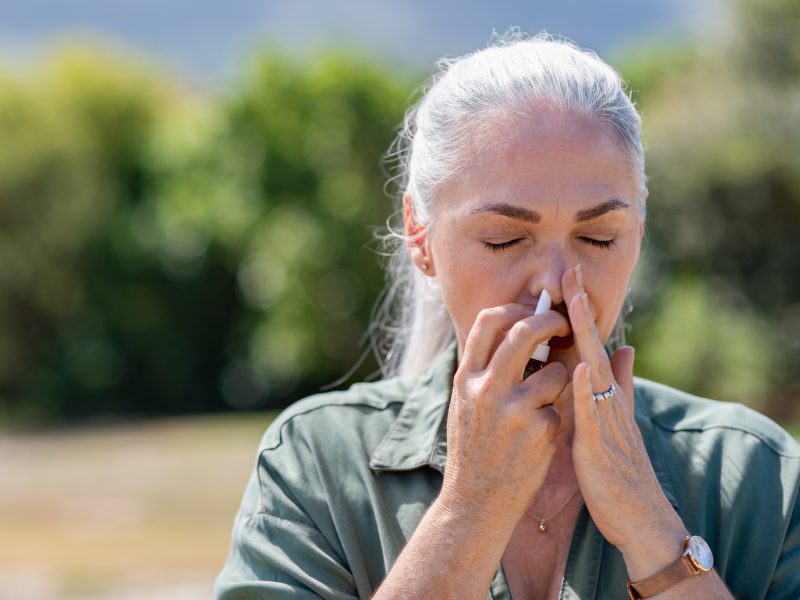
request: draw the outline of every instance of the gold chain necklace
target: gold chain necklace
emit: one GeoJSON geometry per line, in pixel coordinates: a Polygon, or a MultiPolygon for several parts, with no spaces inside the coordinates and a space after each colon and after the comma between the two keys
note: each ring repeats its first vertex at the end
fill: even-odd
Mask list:
{"type": "Polygon", "coordinates": [[[530,510],[526,511],[534,520],[538,521],[538,529],[544,534],[547,530],[547,522],[555,518],[559,513],[565,509],[580,490],[579,486],[571,495],[563,505],[556,511],[548,517],[544,518],[540,518],[533,514],[530,510]]]}

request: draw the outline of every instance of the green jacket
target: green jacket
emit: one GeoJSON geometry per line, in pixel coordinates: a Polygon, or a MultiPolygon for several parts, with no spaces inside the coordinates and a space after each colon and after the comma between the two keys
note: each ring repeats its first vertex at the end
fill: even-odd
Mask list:
{"type": "MultiPolygon", "coordinates": [[[[267,429],[259,449],[257,463],[235,522],[231,552],[215,586],[220,600],[341,598],[369,598],[376,590],[440,490],[446,459],[446,419],[455,362],[454,346],[438,358],[426,376],[412,379],[394,379],[355,385],[349,390],[312,396],[291,406],[267,429]]],[[[743,406],[698,398],[640,378],[635,383],[636,418],[661,487],[691,533],[703,536],[711,546],[719,574],[738,599],[800,599],[800,446],[773,422],[743,406]]],[[[564,599],[626,599],[627,574],[621,553],[601,536],[584,506],[577,517],[560,595],[564,599]]],[[[499,564],[487,598],[498,600],[511,598],[502,568],[499,564]]]]}

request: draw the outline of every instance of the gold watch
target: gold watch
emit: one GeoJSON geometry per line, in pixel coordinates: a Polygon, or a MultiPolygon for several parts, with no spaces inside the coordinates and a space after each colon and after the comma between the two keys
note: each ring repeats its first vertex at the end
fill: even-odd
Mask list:
{"type": "Polygon", "coordinates": [[[701,536],[687,536],[684,541],[684,552],[677,560],[652,576],[638,582],[628,582],[627,590],[631,600],[646,599],[661,593],[683,580],[695,576],[709,572],[713,567],[713,555],[708,545],[701,536]]]}

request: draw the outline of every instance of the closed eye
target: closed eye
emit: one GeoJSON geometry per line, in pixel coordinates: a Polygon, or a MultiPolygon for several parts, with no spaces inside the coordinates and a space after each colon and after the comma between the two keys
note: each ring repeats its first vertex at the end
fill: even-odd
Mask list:
{"type": "MultiPolygon", "coordinates": [[[[494,243],[484,242],[484,245],[493,252],[498,252],[512,247],[518,244],[522,241],[522,238],[518,238],[500,243],[494,243]]],[[[579,238],[586,243],[599,248],[609,249],[616,244],[615,239],[606,240],[602,240],[586,237],[579,238]]]]}
{"type": "Polygon", "coordinates": [[[518,239],[513,239],[506,242],[498,243],[494,243],[484,242],[484,245],[493,252],[501,251],[511,247],[517,244],[522,241],[522,238],[516,238],[518,239]]]}
{"type": "Polygon", "coordinates": [[[587,237],[581,237],[580,239],[589,244],[601,248],[608,249],[615,245],[615,239],[605,240],[599,240],[587,237]]]}

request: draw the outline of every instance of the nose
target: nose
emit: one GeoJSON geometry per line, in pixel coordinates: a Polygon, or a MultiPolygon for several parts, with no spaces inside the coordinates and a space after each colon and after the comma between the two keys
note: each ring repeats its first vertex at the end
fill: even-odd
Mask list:
{"type": "Polygon", "coordinates": [[[547,291],[551,297],[553,306],[556,306],[564,301],[561,282],[563,274],[567,268],[567,263],[562,249],[554,245],[539,252],[532,262],[529,275],[528,292],[535,298],[539,297],[543,289],[547,291]]]}

